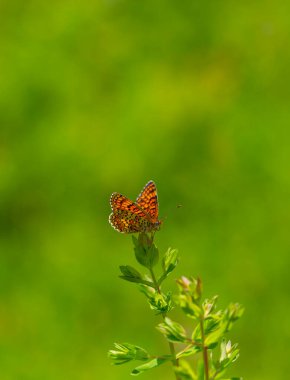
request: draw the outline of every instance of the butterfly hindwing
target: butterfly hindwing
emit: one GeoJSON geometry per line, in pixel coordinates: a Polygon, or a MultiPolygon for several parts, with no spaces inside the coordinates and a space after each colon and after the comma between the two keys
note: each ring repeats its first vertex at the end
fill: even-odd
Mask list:
{"type": "Polygon", "coordinates": [[[128,210],[123,210],[119,209],[111,213],[109,219],[110,224],[118,231],[124,233],[132,233],[146,231],[146,230],[150,229],[150,222],[145,218],[141,217],[138,215],[128,210]]]}

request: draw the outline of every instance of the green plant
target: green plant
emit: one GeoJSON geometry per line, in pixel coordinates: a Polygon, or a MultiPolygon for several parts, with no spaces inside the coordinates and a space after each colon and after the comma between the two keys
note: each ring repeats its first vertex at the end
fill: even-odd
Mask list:
{"type": "MultiPolygon", "coordinates": [[[[161,288],[163,283],[176,267],[179,261],[179,256],[177,250],[169,248],[161,259],[162,271],[161,276],[156,276],[155,269],[159,261],[159,252],[153,240],[154,235],[140,233],[137,240],[136,236],[132,236],[136,260],[149,271],[145,276],[131,266],[120,266],[122,279],[138,284],[140,290],[146,297],[151,309],[162,317],[162,322],[158,324],[157,328],[169,343],[170,354],[154,356],[141,347],[127,343],[115,343],[113,349],[108,352],[113,364],[119,365],[133,360],[145,362],[134,368],[131,374],[137,375],[171,361],[175,375],[177,380],[211,380],[226,379],[225,374],[227,370],[239,356],[239,351],[237,344],[233,344],[224,337],[230,331],[234,323],[242,316],[244,308],[237,304],[231,304],[224,310],[217,310],[217,295],[211,299],[202,300],[202,284],[199,278],[188,278],[183,276],[177,280],[177,294],[173,296],[170,292],[164,293],[161,288]],[[173,307],[180,308],[192,322],[191,331],[186,330],[182,325],[167,317],[173,307]],[[195,362],[195,368],[184,359],[190,356],[198,356],[195,362]]],[[[237,380],[242,378],[230,378],[237,380]]]]}

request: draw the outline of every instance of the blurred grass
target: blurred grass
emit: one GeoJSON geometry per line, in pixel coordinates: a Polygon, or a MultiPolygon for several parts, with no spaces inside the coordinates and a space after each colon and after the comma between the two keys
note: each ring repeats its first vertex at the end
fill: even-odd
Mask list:
{"type": "MultiPolygon", "coordinates": [[[[289,136],[289,72],[290,54],[287,48],[290,32],[288,3],[264,1],[236,3],[228,1],[198,3],[190,1],[178,2],[90,1],[12,2],[3,0],[0,4],[0,253],[0,357],[1,379],[127,379],[131,366],[114,368],[109,365],[106,354],[113,341],[129,341],[143,346],[153,353],[168,349],[153,326],[157,321],[135,288],[118,279],[118,265],[134,263],[130,238],[116,233],[108,224],[109,195],[116,190],[134,199],[148,179],[154,179],[158,185],[161,216],[166,219],[157,239],[160,249],[165,250],[169,245],[180,249],[182,261],[176,274],[199,275],[203,278],[206,295],[221,294],[221,305],[237,300],[246,306],[246,314],[232,334],[233,341],[240,341],[241,355],[233,373],[256,380],[285,379],[289,372],[289,280],[289,136]]],[[[172,378],[170,368],[163,367],[142,378],[172,378]]]]}

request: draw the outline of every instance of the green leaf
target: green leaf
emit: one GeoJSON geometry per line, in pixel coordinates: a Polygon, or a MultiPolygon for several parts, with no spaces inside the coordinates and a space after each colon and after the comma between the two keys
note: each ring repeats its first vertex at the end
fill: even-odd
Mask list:
{"type": "Polygon", "coordinates": [[[211,299],[207,299],[203,302],[202,306],[204,311],[204,319],[206,319],[210,317],[211,316],[211,312],[215,309],[218,297],[219,296],[215,296],[211,299]]]}
{"type": "Polygon", "coordinates": [[[200,279],[188,278],[183,276],[177,280],[179,290],[179,294],[176,298],[176,302],[187,316],[193,319],[199,319],[203,313],[202,308],[200,305],[201,289],[202,288],[200,279]]]}
{"type": "Polygon", "coordinates": [[[140,273],[134,268],[130,266],[126,265],[127,266],[120,266],[120,269],[123,275],[119,276],[122,279],[130,282],[143,284],[155,288],[154,284],[150,281],[144,279],[140,273]]]}
{"type": "Polygon", "coordinates": [[[158,285],[160,285],[169,274],[174,270],[177,265],[179,261],[179,255],[177,250],[175,249],[168,248],[168,249],[164,256],[162,260],[162,265],[164,273],[162,275],[159,279],[158,281],[158,285]]]}
{"type": "Polygon", "coordinates": [[[175,298],[176,302],[181,308],[184,313],[189,317],[193,319],[198,319],[201,315],[202,310],[200,306],[194,302],[189,294],[180,294],[175,298]]]}
{"type": "Polygon", "coordinates": [[[239,319],[240,319],[244,312],[244,307],[237,303],[231,303],[228,307],[225,312],[225,317],[227,321],[227,327],[226,331],[230,331],[234,322],[235,322],[239,319]]]}
{"type": "Polygon", "coordinates": [[[201,351],[201,347],[199,346],[194,346],[196,345],[192,346],[183,350],[176,354],[176,358],[178,359],[184,357],[190,356],[195,354],[201,351]]]}
{"type": "Polygon", "coordinates": [[[221,343],[220,348],[221,352],[219,360],[215,364],[216,372],[215,379],[225,379],[224,375],[227,369],[230,365],[236,361],[239,356],[239,349],[237,348],[237,344],[232,345],[230,341],[226,342],[224,338],[221,343]]]}
{"type": "Polygon", "coordinates": [[[119,267],[123,275],[129,277],[135,278],[142,279],[142,275],[134,268],[128,265],[124,266],[121,266],[119,267]]]}
{"type": "Polygon", "coordinates": [[[158,263],[159,257],[159,252],[157,248],[150,237],[146,234],[144,233],[140,233],[138,238],[137,240],[135,236],[132,236],[132,240],[134,245],[134,250],[136,259],[141,265],[147,267],[145,268],[151,269],[158,263]]]}
{"type": "Polygon", "coordinates": [[[224,338],[221,343],[221,353],[220,360],[219,360],[221,368],[223,369],[227,367],[232,363],[238,359],[239,355],[239,349],[237,348],[237,344],[232,345],[231,342],[231,341],[226,342],[226,341],[224,338]]]}
{"type": "Polygon", "coordinates": [[[220,326],[220,321],[217,321],[212,319],[210,320],[205,320],[204,323],[204,331],[205,335],[210,335],[208,334],[212,333],[217,330],[220,326]]]}
{"type": "Polygon", "coordinates": [[[175,342],[182,343],[186,342],[189,340],[186,336],[186,332],[182,325],[178,323],[173,321],[167,317],[166,317],[163,323],[160,323],[157,327],[158,330],[165,336],[168,341],[175,343],[175,342]]]}
{"type": "MultiPolygon", "coordinates": [[[[230,304],[228,308],[223,312],[219,312],[211,316],[218,322],[219,322],[217,326],[209,325],[209,329],[207,326],[207,333],[212,330],[206,337],[205,344],[211,348],[213,348],[212,345],[216,344],[223,336],[227,332],[232,328],[233,323],[237,321],[242,315],[244,311],[243,307],[236,303],[237,304],[230,304]]],[[[208,315],[208,320],[210,317],[208,315]]]]}
{"type": "Polygon", "coordinates": [[[154,284],[150,281],[142,280],[137,279],[124,276],[120,276],[118,277],[126,281],[136,283],[145,285],[150,287],[155,288],[154,284]]]}
{"type": "Polygon", "coordinates": [[[224,323],[222,323],[219,328],[214,331],[207,336],[206,335],[205,344],[206,346],[210,346],[217,343],[224,334],[226,330],[226,324],[224,323]]]}
{"type": "Polygon", "coordinates": [[[159,313],[165,313],[169,312],[172,308],[172,299],[171,292],[169,292],[165,295],[164,293],[159,293],[154,289],[145,285],[141,284],[139,288],[142,293],[147,297],[151,308],[159,313]]]}
{"type": "Polygon", "coordinates": [[[179,255],[177,250],[175,249],[168,248],[168,249],[163,258],[162,263],[163,268],[164,272],[169,273],[173,271],[177,265],[179,261],[179,255]]]}
{"type": "Polygon", "coordinates": [[[169,355],[167,355],[162,357],[156,358],[146,363],[135,368],[131,373],[131,375],[135,375],[136,376],[144,372],[157,367],[172,359],[173,358],[169,355]]]}
{"type": "Polygon", "coordinates": [[[194,341],[201,342],[201,336],[200,323],[197,323],[192,333],[192,340],[194,341]]]}
{"type": "Polygon", "coordinates": [[[196,375],[191,367],[187,361],[182,360],[179,362],[179,366],[174,366],[174,370],[179,379],[188,380],[194,380],[197,378],[196,375]]]}
{"type": "Polygon", "coordinates": [[[132,360],[139,360],[143,361],[148,360],[149,356],[149,355],[146,350],[138,346],[130,344],[131,343],[124,343],[120,344],[118,343],[114,343],[114,350],[109,350],[108,355],[114,365],[120,365],[132,360]]]}

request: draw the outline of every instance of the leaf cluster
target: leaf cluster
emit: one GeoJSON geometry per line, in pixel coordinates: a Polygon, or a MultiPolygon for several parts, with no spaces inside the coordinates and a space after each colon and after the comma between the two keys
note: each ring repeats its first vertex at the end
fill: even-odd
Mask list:
{"type": "MultiPolygon", "coordinates": [[[[231,341],[226,339],[226,335],[231,329],[233,325],[243,314],[243,307],[236,303],[232,303],[224,310],[218,310],[217,305],[217,295],[209,299],[202,299],[202,281],[198,278],[189,278],[182,276],[177,281],[177,294],[173,297],[171,292],[162,293],[162,284],[175,269],[179,261],[179,256],[177,250],[169,248],[161,258],[161,274],[157,277],[153,271],[159,261],[159,250],[155,245],[152,238],[142,232],[137,239],[133,237],[134,249],[136,260],[150,272],[144,275],[130,265],[120,266],[121,273],[120,277],[124,280],[138,284],[140,290],[145,296],[151,309],[162,316],[163,321],[157,325],[157,329],[169,343],[171,354],[158,355],[151,355],[144,349],[138,346],[127,343],[115,343],[114,348],[108,352],[113,364],[119,365],[131,361],[140,361],[145,362],[134,368],[131,374],[137,375],[171,361],[176,375],[176,379],[197,380],[216,380],[220,379],[229,380],[224,377],[227,370],[239,357],[239,350],[237,344],[232,345],[231,341]],[[191,320],[191,330],[185,327],[169,318],[168,314],[173,307],[178,308],[191,320]],[[196,365],[193,369],[185,358],[193,355],[197,356],[196,365]]],[[[236,380],[240,378],[231,378],[236,380]]]]}

